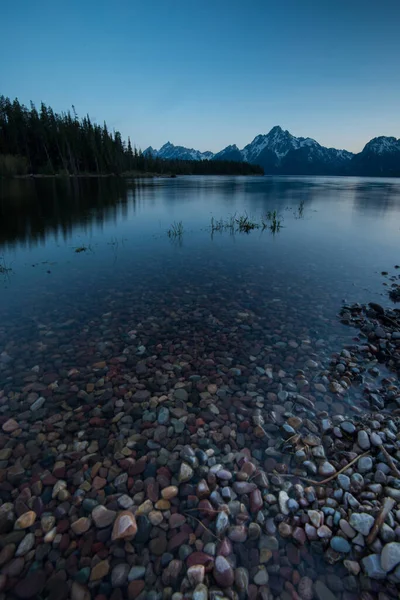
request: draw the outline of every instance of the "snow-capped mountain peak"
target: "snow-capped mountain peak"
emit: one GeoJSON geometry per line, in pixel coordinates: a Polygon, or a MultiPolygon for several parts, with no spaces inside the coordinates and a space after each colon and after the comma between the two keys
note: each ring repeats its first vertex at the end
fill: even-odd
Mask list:
{"type": "Polygon", "coordinates": [[[201,152],[192,148],[188,148],[181,146],[176,146],[169,141],[158,150],[153,149],[151,146],[144,151],[144,154],[150,154],[163,159],[178,160],[211,160],[214,155],[211,151],[201,152]]]}
{"type": "Polygon", "coordinates": [[[364,148],[363,152],[368,151],[377,154],[389,153],[396,152],[400,152],[400,139],[396,139],[395,137],[380,136],[372,139],[368,142],[364,148]]]}

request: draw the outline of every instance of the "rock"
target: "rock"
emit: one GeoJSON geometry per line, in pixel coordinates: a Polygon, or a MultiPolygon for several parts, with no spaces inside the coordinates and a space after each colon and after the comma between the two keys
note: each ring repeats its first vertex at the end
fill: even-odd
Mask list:
{"type": "Polygon", "coordinates": [[[227,514],[223,511],[221,511],[217,516],[215,527],[216,532],[218,536],[221,536],[226,530],[229,526],[229,519],[227,514]]]}
{"type": "Polygon", "coordinates": [[[37,517],[36,513],[33,511],[28,511],[20,516],[15,523],[14,528],[18,530],[22,530],[31,527],[34,523],[37,517]]]}
{"type": "Polygon", "coordinates": [[[335,467],[330,463],[327,461],[320,465],[318,471],[320,475],[324,476],[328,476],[332,475],[337,472],[336,471],[335,467]]]}
{"type": "Polygon", "coordinates": [[[194,565],[190,567],[189,567],[186,574],[188,578],[189,582],[192,587],[196,587],[198,584],[202,584],[204,580],[205,574],[205,567],[202,565],[194,565]]]}
{"type": "Polygon", "coordinates": [[[44,571],[37,570],[29,573],[28,572],[27,576],[19,581],[13,590],[13,592],[17,597],[21,599],[38,598],[43,590],[46,580],[46,575],[44,571]]]}
{"type": "Polygon", "coordinates": [[[3,424],[2,428],[4,432],[8,433],[12,433],[18,429],[19,429],[19,424],[13,419],[9,419],[3,424]]]}
{"type": "Polygon", "coordinates": [[[73,580],[71,591],[71,600],[91,600],[91,595],[87,588],[86,588],[77,582],[73,580]]]}
{"type": "Polygon", "coordinates": [[[88,531],[91,525],[91,520],[86,517],[82,517],[70,525],[73,532],[77,535],[82,535],[88,531]]]}
{"type": "Polygon", "coordinates": [[[313,600],[314,596],[313,586],[313,582],[311,578],[306,576],[305,576],[300,579],[300,580],[298,584],[298,592],[302,600],[313,600]]]}
{"type": "Polygon", "coordinates": [[[128,600],[135,600],[141,593],[144,589],[146,583],[142,580],[134,580],[129,583],[128,588],[128,600]]]}
{"type": "Polygon", "coordinates": [[[218,556],[215,561],[213,574],[216,581],[218,585],[224,588],[230,587],[233,583],[234,579],[234,573],[232,568],[229,562],[222,556],[218,556]]]}
{"type": "Polygon", "coordinates": [[[289,498],[288,493],[282,490],[279,493],[278,499],[279,503],[280,511],[285,515],[289,515],[289,510],[287,506],[287,505],[289,498]]]}
{"type": "Polygon", "coordinates": [[[357,436],[357,442],[361,449],[365,451],[370,449],[370,442],[369,437],[367,432],[363,430],[359,430],[357,436]]]}
{"type": "Polygon", "coordinates": [[[35,411],[39,410],[43,405],[45,402],[46,401],[44,397],[40,397],[31,405],[30,410],[34,412],[35,411]]]}
{"type": "Polygon", "coordinates": [[[162,498],[166,500],[169,500],[177,496],[179,491],[177,487],[175,486],[168,486],[161,491],[162,498]]]}
{"type": "Polygon", "coordinates": [[[361,563],[363,568],[366,574],[369,577],[373,579],[386,579],[387,573],[381,566],[380,554],[371,554],[361,559],[361,563]]]}
{"type": "Polygon", "coordinates": [[[376,447],[378,447],[382,446],[383,442],[381,437],[380,436],[377,432],[372,432],[370,436],[370,440],[372,445],[376,447]]]}
{"type": "Polygon", "coordinates": [[[97,528],[104,528],[110,526],[114,522],[117,513],[113,510],[109,510],[103,506],[99,505],[93,509],[92,513],[92,517],[94,521],[97,528]]]}
{"type": "Polygon", "coordinates": [[[192,600],[208,600],[209,595],[208,594],[208,588],[203,584],[198,584],[195,589],[193,593],[192,600]]]}
{"type": "Polygon", "coordinates": [[[350,487],[350,479],[347,475],[343,474],[339,474],[337,478],[337,480],[341,488],[345,491],[349,491],[350,487]]]}
{"type": "Polygon", "coordinates": [[[344,553],[349,553],[351,549],[351,546],[348,541],[343,538],[338,536],[335,536],[331,539],[330,544],[331,548],[337,552],[344,553]]]}
{"type": "Polygon", "coordinates": [[[318,529],[321,525],[322,521],[322,515],[319,511],[315,510],[309,510],[307,514],[313,526],[318,529]]]}
{"type": "Polygon", "coordinates": [[[343,563],[345,567],[352,575],[356,576],[359,574],[360,570],[360,566],[358,562],[349,560],[344,560],[343,563]]]}
{"type": "Polygon", "coordinates": [[[364,456],[359,459],[357,463],[357,467],[359,472],[362,473],[366,473],[371,471],[372,470],[373,462],[371,457],[369,456],[364,456]]]}
{"type": "Polygon", "coordinates": [[[35,543],[35,537],[33,533],[28,533],[19,544],[15,554],[16,557],[24,556],[34,547],[35,543]]]}
{"type": "Polygon", "coordinates": [[[353,529],[365,536],[368,535],[375,521],[375,519],[370,515],[366,513],[352,513],[349,520],[349,523],[353,529]]]}
{"type": "Polygon", "coordinates": [[[332,593],[322,581],[318,580],[314,583],[314,587],[315,593],[318,599],[319,600],[337,600],[337,596],[332,593]]]}
{"type": "Polygon", "coordinates": [[[235,542],[243,542],[247,540],[247,529],[245,526],[241,525],[239,526],[233,526],[229,528],[228,535],[229,539],[230,539],[235,542]]]}
{"type": "Polygon", "coordinates": [[[188,393],[185,389],[181,388],[179,388],[174,390],[174,395],[176,399],[185,402],[188,400],[188,393]]]}
{"type": "Polygon", "coordinates": [[[249,575],[247,570],[243,567],[238,567],[235,571],[235,583],[240,592],[245,593],[247,593],[248,589],[249,581],[249,575]]]}
{"type": "Polygon", "coordinates": [[[128,576],[128,581],[138,580],[139,579],[143,579],[144,575],[145,575],[146,569],[144,566],[133,566],[130,570],[128,576]]]}
{"type": "Polygon", "coordinates": [[[131,512],[127,511],[123,511],[119,513],[114,523],[112,534],[112,541],[121,540],[125,539],[129,540],[134,538],[137,532],[137,526],[135,516],[131,512]]]}
{"type": "Polygon", "coordinates": [[[179,474],[178,478],[180,483],[186,482],[190,480],[193,477],[194,473],[193,469],[187,463],[183,462],[180,467],[179,474]]]}
{"type": "Polygon", "coordinates": [[[381,555],[380,562],[381,566],[384,571],[389,572],[393,570],[400,562],[400,542],[390,542],[383,547],[381,555]]]}
{"type": "Polygon", "coordinates": [[[261,566],[263,567],[259,567],[258,571],[256,573],[253,578],[254,583],[259,586],[267,584],[269,580],[269,576],[267,571],[265,567],[261,566]]]}
{"type": "Polygon", "coordinates": [[[108,560],[102,560],[92,568],[90,577],[90,581],[96,581],[100,579],[102,579],[108,575],[110,568],[110,566],[108,560]]]}
{"type": "Polygon", "coordinates": [[[111,583],[113,588],[125,586],[128,580],[128,576],[130,569],[129,564],[124,563],[122,564],[117,564],[113,569],[111,575],[111,583]]]}

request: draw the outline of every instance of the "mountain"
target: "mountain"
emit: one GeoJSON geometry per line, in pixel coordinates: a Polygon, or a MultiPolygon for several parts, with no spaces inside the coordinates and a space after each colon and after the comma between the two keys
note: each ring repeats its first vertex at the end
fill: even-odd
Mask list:
{"type": "Polygon", "coordinates": [[[251,143],[246,145],[241,151],[236,144],[228,146],[216,154],[196,150],[174,145],[169,142],[158,151],[150,147],[145,152],[164,158],[170,158],[190,160],[211,160],[242,161],[260,165],[264,170],[266,174],[347,175],[400,176],[400,141],[393,137],[377,137],[368,142],[361,153],[355,154],[345,150],[324,147],[312,138],[296,137],[279,126],[275,126],[266,134],[257,135],[251,143]]]}
{"type": "Polygon", "coordinates": [[[344,150],[339,150],[322,146],[311,138],[296,137],[280,127],[275,125],[268,134],[256,136],[253,141],[242,150],[243,159],[251,163],[261,164],[266,173],[301,174],[307,174],[332,173],[344,170],[354,155],[344,150]]]}
{"type": "Polygon", "coordinates": [[[362,152],[354,156],[351,162],[351,170],[361,175],[378,176],[400,176],[400,138],[380,136],[373,139],[367,143],[362,152]]]}
{"type": "Polygon", "coordinates": [[[241,162],[244,160],[241,152],[238,147],[234,144],[226,147],[218,153],[214,154],[213,158],[214,160],[237,161],[241,162]]]}
{"type": "Polygon", "coordinates": [[[151,146],[144,151],[144,154],[150,154],[153,156],[164,159],[195,160],[208,160],[213,158],[213,153],[208,151],[204,152],[199,151],[194,149],[190,149],[182,146],[176,146],[169,142],[167,142],[158,151],[152,148],[151,146]]]}

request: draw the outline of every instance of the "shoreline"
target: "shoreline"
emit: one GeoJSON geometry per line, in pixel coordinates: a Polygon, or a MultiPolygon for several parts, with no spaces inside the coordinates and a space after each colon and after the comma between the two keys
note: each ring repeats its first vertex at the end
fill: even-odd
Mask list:
{"type": "MultiPolygon", "coordinates": [[[[363,305],[342,306],[340,320],[356,329],[358,340],[331,357],[329,366],[303,343],[295,350],[305,366],[295,377],[280,373],[275,365],[255,356],[249,364],[226,364],[220,359],[188,357],[189,347],[175,357],[158,345],[148,347],[146,330],[129,331],[128,354],[91,357],[57,374],[37,366],[25,375],[21,388],[12,385],[14,357],[3,351],[1,357],[2,377],[6,383],[0,393],[2,440],[1,458],[2,464],[0,520],[3,565],[0,590],[26,598],[37,595],[64,571],[63,585],[72,598],[104,596],[160,600],[166,587],[170,598],[207,600],[215,588],[224,597],[318,599],[377,597],[382,592],[395,599],[400,578],[400,396],[397,377],[380,377],[380,363],[397,370],[400,359],[400,323],[397,311],[375,304],[363,305]],[[36,556],[55,562],[56,570],[30,569],[36,556]],[[346,402],[349,388],[358,388],[358,405],[346,402]],[[16,581],[11,575],[19,565],[22,569],[16,581]]],[[[250,315],[238,312],[238,322],[246,324],[250,315]]]]}

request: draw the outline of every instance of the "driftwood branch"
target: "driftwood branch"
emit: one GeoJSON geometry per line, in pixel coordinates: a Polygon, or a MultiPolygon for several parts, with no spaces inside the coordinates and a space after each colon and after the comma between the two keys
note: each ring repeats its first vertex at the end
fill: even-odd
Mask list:
{"type": "Polygon", "coordinates": [[[382,507],[375,520],[375,522],[366,540],[367,545],[371,545],[375,540],[378,534],[380,529],[386,518],[389,512],[391,511],[395,504],[395,500],[388,497],[384,499],[382,507]]]}
{"type": "Polygon", "coordinates": [[[362,454],[357,456],[346,465],[334,474],[327,478],[321,481],[318,481],[306,478],[300,475],[294,474],[277,474],[278,476],[289,477],[296,477],[314,485],[322,485],[326,484],[348,469],[357,461],[361,458],[370,453],[367,451],[362,454]]]}
{"type": "Polygon", "coordinates": [[[392,457],[390,455],[384,446],[383,445],[379,448],[383,453],[392,471],[393,471],[397,478],[400,478],[400,473],[393,461],[392,457]]]}

